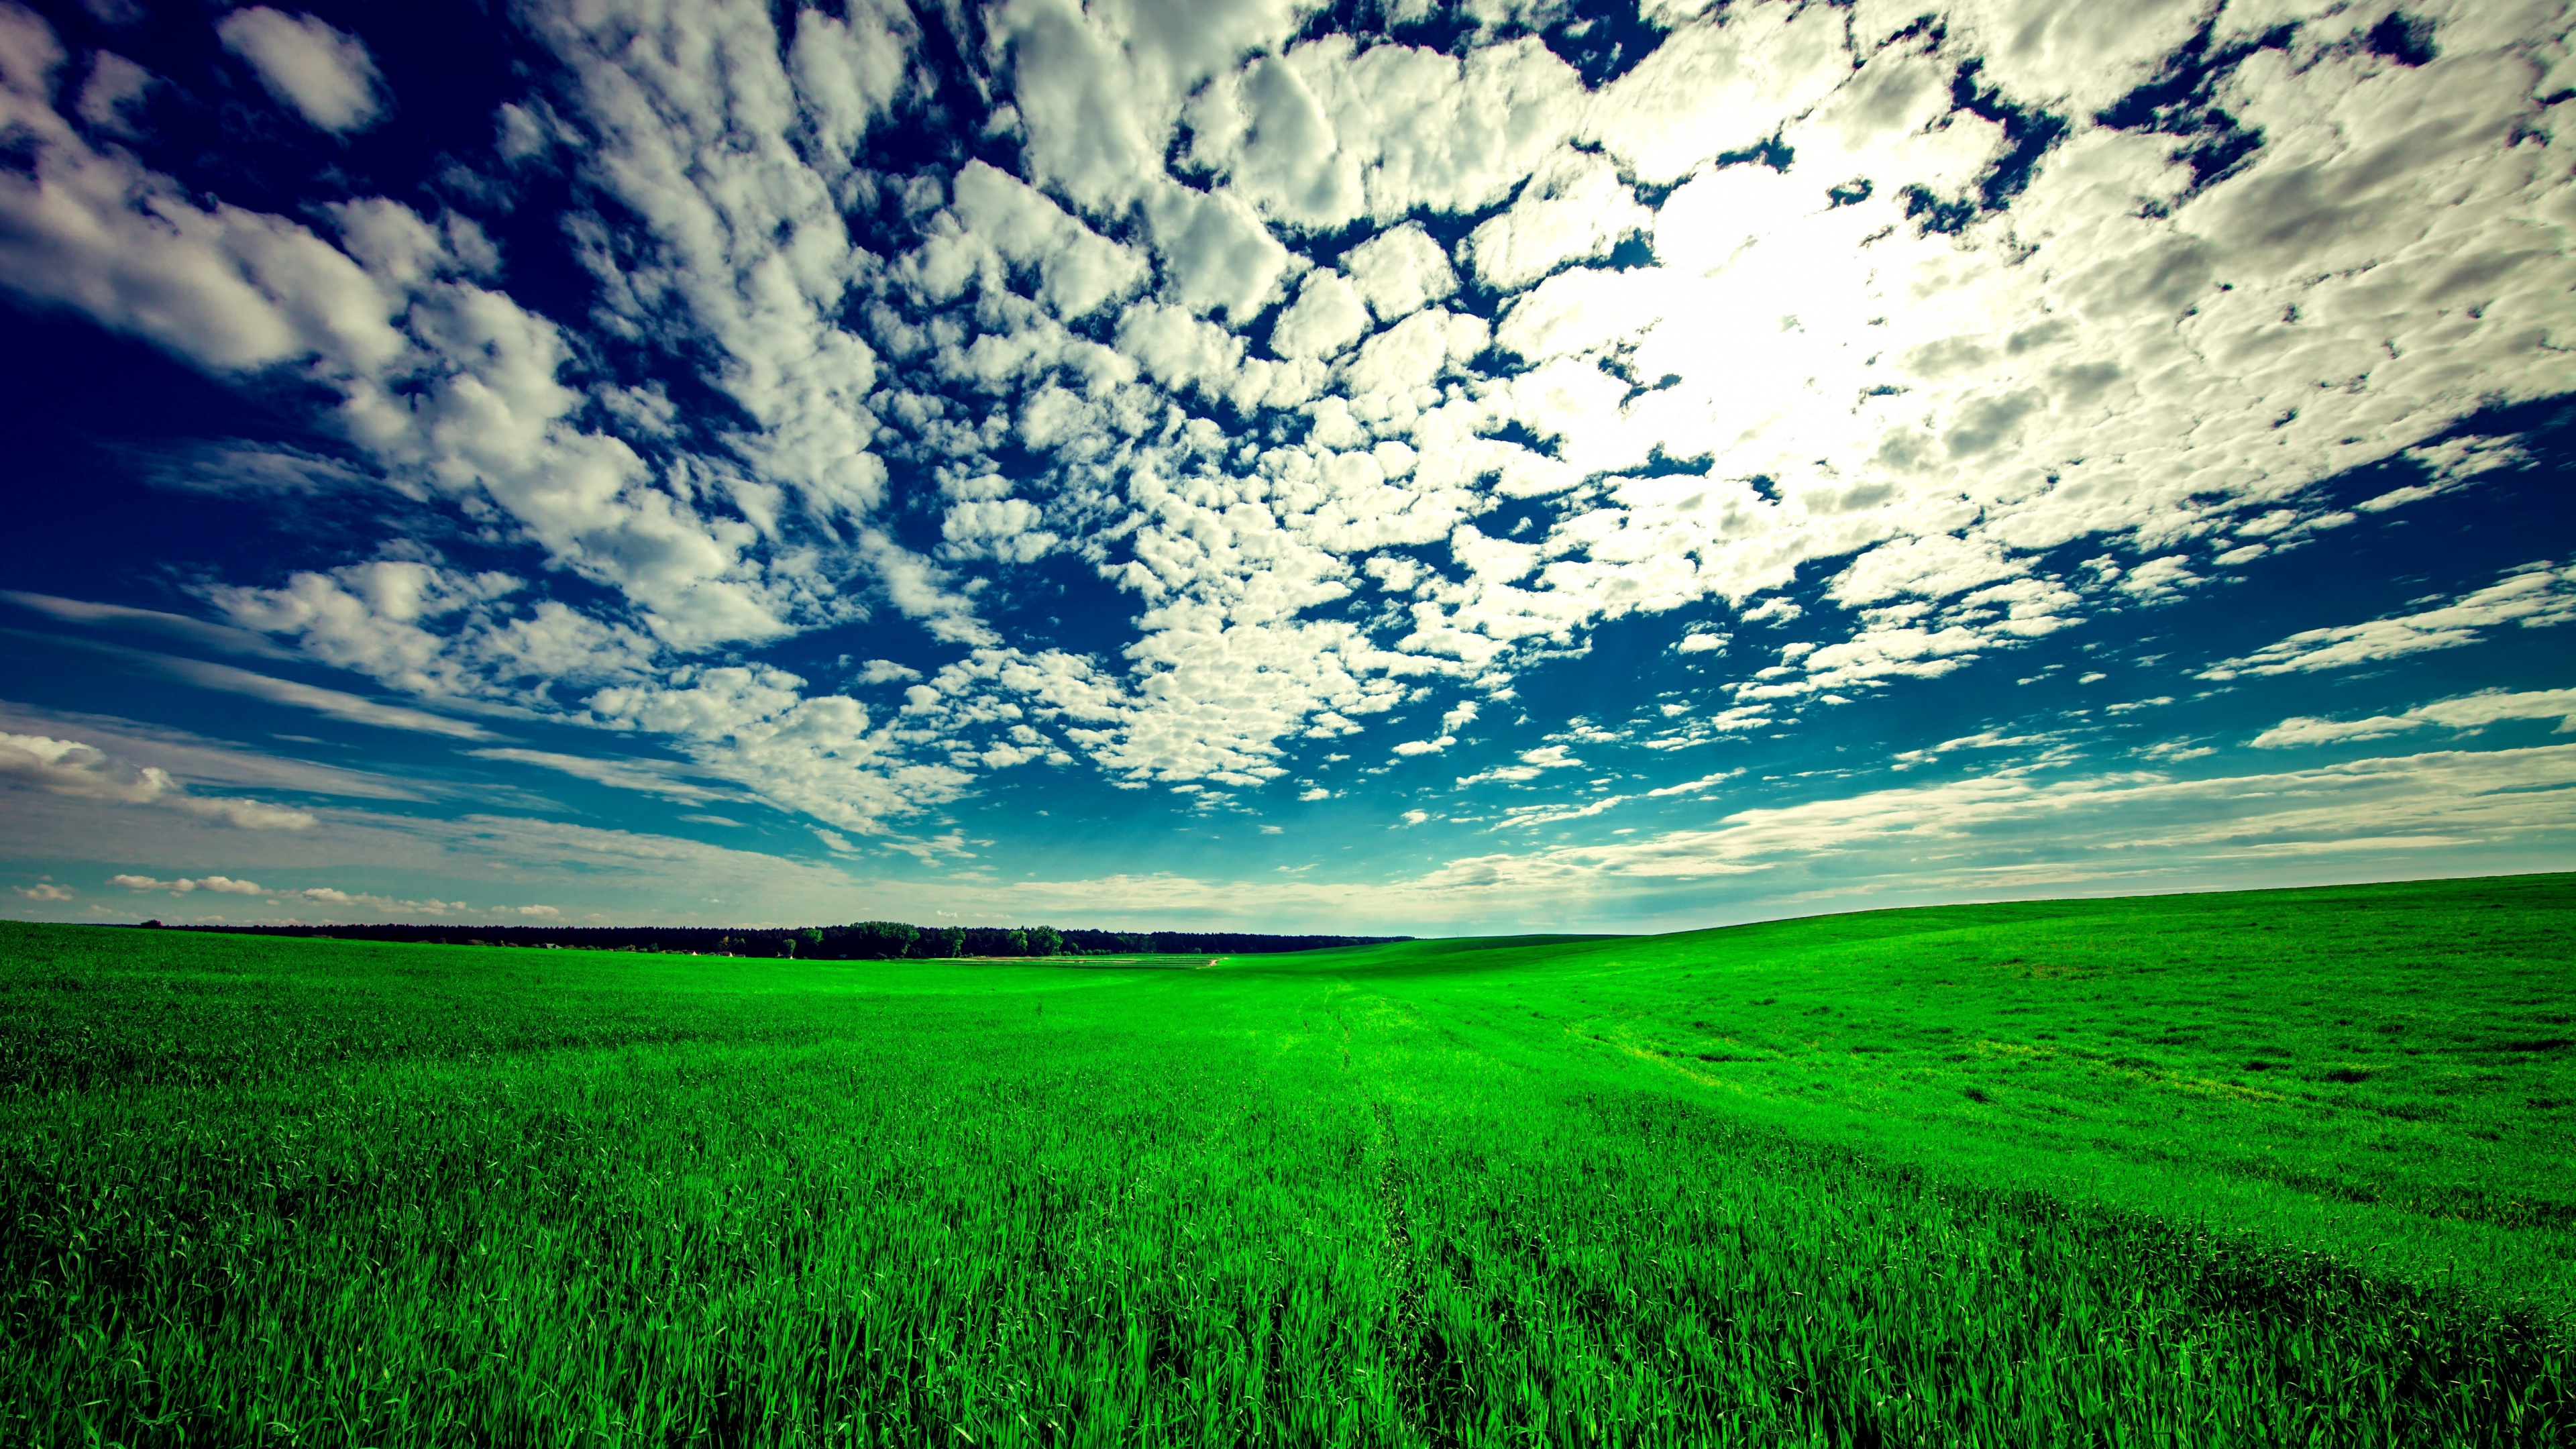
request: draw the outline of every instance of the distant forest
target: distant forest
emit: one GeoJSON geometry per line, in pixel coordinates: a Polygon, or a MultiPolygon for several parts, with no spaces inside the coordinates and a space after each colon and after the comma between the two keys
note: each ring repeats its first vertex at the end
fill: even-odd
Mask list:
{"type": "Polygon", "coordinates": [[[893,922],[863,922],[846,925],[803,928],[465,926],[427,925],[190,925],[171,928],[213,932],[397,942],[569,948],[756,957],[844,960],[976,957],[1034,957],[1147,954],[1265,954],[1386,943],[1414,938],[1193,932],[1118,932],[1047,927],[923,927],[893,922]]]}

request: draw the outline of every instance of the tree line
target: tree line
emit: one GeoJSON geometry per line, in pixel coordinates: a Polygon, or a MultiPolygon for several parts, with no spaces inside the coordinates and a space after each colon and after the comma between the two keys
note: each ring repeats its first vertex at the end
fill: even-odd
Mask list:
{"type": "Polygon", "coordinates": [[[844,925],[795,928],[684,927],[600,927],[368,924],[191,925],[177,928],[212,932],[416,943],[462,944],[835,960],[1167,954],[1206,955],[1266,954],[1393,942],[1413,938],[1208,932],[1123,932],[1031,926],[1009,927],[924,926],[871,920],[844,925]]]}

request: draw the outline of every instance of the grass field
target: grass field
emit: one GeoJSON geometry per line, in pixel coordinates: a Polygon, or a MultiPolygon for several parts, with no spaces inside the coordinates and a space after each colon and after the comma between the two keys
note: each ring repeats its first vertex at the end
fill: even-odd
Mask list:
{"type": "Polygon", "coordinates": [[[2567,1444],[2576,1428],[2576,882],[2563,877],[1883,912],[1648,938],[1433,941],[1294,956],[1130,961],[823,963],[267,939],[0,925],[0,1442],[40,1445],[1040,1444],[2567,1444]]]}

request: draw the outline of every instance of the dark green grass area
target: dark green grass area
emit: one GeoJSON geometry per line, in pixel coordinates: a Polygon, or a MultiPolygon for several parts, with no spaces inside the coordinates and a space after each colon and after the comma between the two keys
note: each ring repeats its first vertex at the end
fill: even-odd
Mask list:
{"type": "Polygon", "coordinates": [[[2576,1432],[2576,1174],[2568,1166],[2576,1076],[2576,879],[2532,877],[2367,888],[1883,912],[1652,938],[1521,938],[1066,969],[994,962],[805,963],[0,926],[0,1442],[38,1444],[2561,1444],[2576,1432]]]}

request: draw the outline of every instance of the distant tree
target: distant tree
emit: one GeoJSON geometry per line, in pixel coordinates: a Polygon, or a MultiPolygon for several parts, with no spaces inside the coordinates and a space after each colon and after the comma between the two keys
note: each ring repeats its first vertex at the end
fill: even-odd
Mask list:
{"type": "Polygon", "coordinates": [[[920,935],[917,928],[903,923],[877,921],[856,923],[840,929],[845,947],[843,954],[860,959],[893,959],[910,954],[920,935]]]}
{"type": "MultiPolygon", "coordinates": [[[[1139,933],[1041,927],[919,927],[893,922],[862,922],[849,925],[789,930],[728,928],[460,926],[392,923],[292,925],[186,925],[164,928],[211,932],[417,943],[535,945],[605,951],[727,955],[750,953],[813,959],[881,959],[894,956],[985,957],[1022,955],[1136,953],[1200,955],[1297,951],[1409,939],[1401,937],[1281,936],[1251,934],[1176,932],[1139,933]]],[[[155,920],[139,923],[146,928],[165,926],[155,920]]]]}

